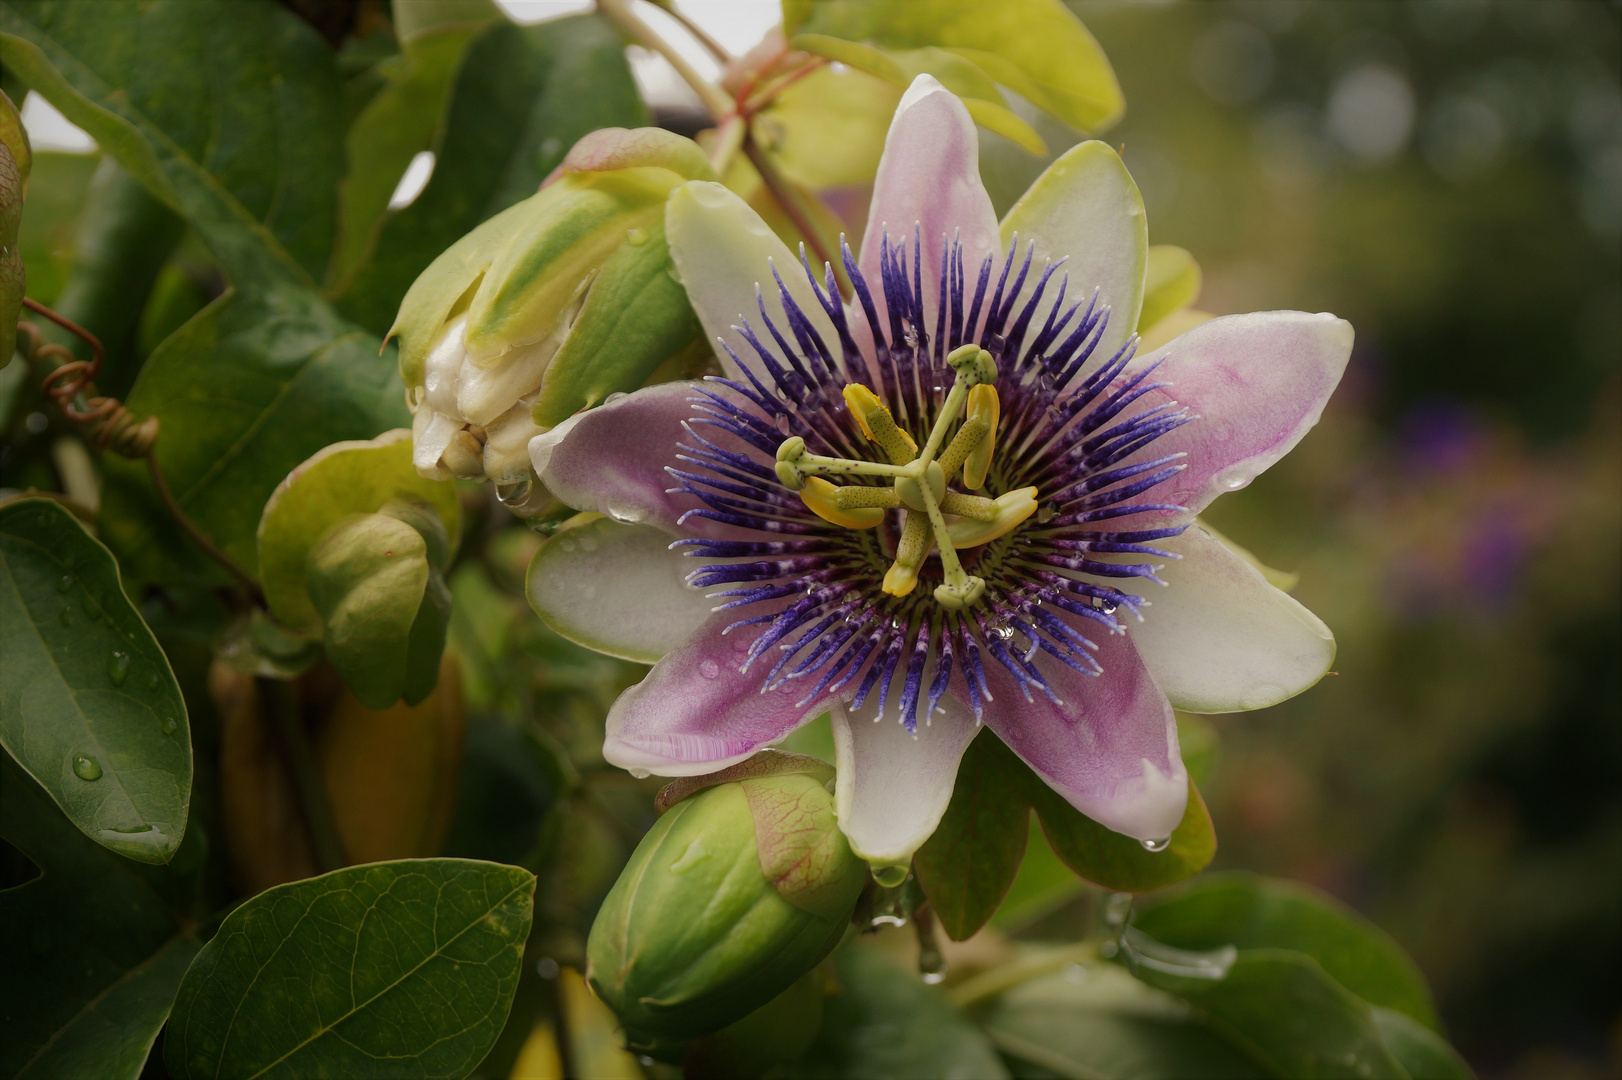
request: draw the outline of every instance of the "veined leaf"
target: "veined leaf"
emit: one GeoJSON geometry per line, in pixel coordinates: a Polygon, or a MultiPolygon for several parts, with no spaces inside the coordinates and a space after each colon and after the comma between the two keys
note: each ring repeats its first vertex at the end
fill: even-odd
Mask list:
{"type": "Polygon", "coordinates": [[[0,9],[0,60],[93,137],[148,189],[190,221],[239,287],[250,281],[290,281],[308,285],[320,278],[332,247],[337,182],[344,168],[341,92],[331,50],[307,24],[274,0],[154,0],[148,3],[83,4],[60,0],[19,0],[0,9]],[[208,63],[159,63],[164,56],[208,57],[208,63]]]}
{"type": "Polygon", "coordinates": [[[523,945],[530,926],[535,877],[519,867],[452,859],[423,859],[369,864],[271,888],[232,911],[188,971],[178,993],[165,1039],[165,1064],[178,1080],[328,1076],[463,1077],[479,1062],[503,1027],[517,985],[523,945]]]}
{"type": "MultiPolygon", "coordinates": [[[[366,439],[409,422],[395,377],[392,355],[379,356],[377,339],[341,319],[315,294],[295,287],[227,293],[177,331],[148,359],[126,403],[137,413],[159,416],[162,426],[155,452],[175,497],[194,523],[250,574],[257,570],[256,532],[262,509],[276,487],[293,469],[325,446],[341,440],[366,439]]],[[[103,533],[128,575],[135,579],[192,580],[213,569],[199,567],[197,555],[161,508],[141,466],[111,459],[105,463],[109,477],[101,518],[103,533]]]]}
{"type": "Polygon", "coordinates": [[[486,26],[466,49],[434,145],[437,164],[427,186],[411,205],[383,219],[370,259],[357,267],[342,287],[337,304],[345,314],[379,334],[387,331],[410,284],[439,254],[480,223],[531,195],[581,136],[604,126],[637,127],[647,122],[616,33],[597,15],[582,15],[522,28],[503,21],[486,26]]]}
{"type": "Polygon", "coordinates": [[[0,742],[87,836],[119,854],[150,864],[172,860],[186,829],[192,777],[190,734],[185,704],[165,654],[122,590],[114,557],[58,502],[25,498],[0,507],[0,636],[5,658],[0,668],[0,742]]]}
{"type": "Polygon", "coordinates": [[[180,860],[168,867],[148,867],[116,855],[83,836],[56,808],[43,790],[10,759],[0,754],[0,834],[38,866],[41,876],[0,894],[0,972],[0,1073],[15,1080],[134,1079],[140,1075],[184,972],[200,945],[186,916],[202,845],[190,839],[180,860]]]}

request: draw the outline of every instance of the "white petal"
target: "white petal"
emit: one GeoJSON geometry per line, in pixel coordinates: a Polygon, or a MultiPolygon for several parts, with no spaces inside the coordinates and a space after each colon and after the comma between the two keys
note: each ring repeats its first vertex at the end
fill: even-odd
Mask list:
{"type": "Polygon", "coordinates": [[[521,400],[487,427],[487,439],[484,450],[483,463],[486,476],[495,483],[513,483],[527,478],[530,473],[529,441],[543,430],[532,421],[531,410],[533,398],[521,400]]]}
{"type": "MultiPolygon", "coordinates": [[[[1068,275],[1067,305],[1079,299],[1085,304],[1097,287],[1101,303],[1111,307],[1110,319],[1092,355],[1107,359],[1135,332],[1141,306],[1147,265],[1147,226],[1141,195],[1117,153],[1103,142],[1089,141],[1077,145],[1054,161],[1012,208],[1001,224],[1001,242],[1008,245],[1017,231],[1021,249],[1010,272],[1010,284],[1019,271],[1027,242],[1036,242],[1031,274],[1021,296],[1029,294],[1046,260],[1068,259],[1060,273],[1068,275]]],[[[1053,295],[1056,283],[1050,283],[1047,296],[1053,295]]]]}
{"type": "Polygon", "coordinates": [[[457,404],[460,371],[463,363],[467,318],[465,314],[446,324],[429,350],[424,366],[426,403],[436,411],[462,420],[457,404]]]}
{"type": "Polygon", "coordinates": [[[1167,587],[1126,578],[1121,587],[1151,600],[1141,624],[1129,622],[1129,635],[1153,678],[1177,708],[1192,712],[1215,713],[1263,708],[1288,699],[1315,684],[1332,665],[1336,649],[1333,634],[1323,622],[1293,598],[1269,584],[1257,569],[1231,552],[1196,524],[1180,537],[1155,543],[1182,556],[1159,571],[1167,587]]]}
{"type": "Polygon", "coordinates": [[[492,362],[480,365],[465,357],[459,371],[457,393],[457,408],[472,424],[488,425],[507,412],[520,397],[532,397],[540,387],[546,370],[558,347],[560,337],[553,335],[541,341],[513,349],[492,362]]]}
{"type": "Polygon", "coordinates": [[[844,703],[835,703],[830,711],[836,752],[836,808],[841,829],[857,854],[876,863],[905,864],[936,829],[950,801],[961,757],[979,729],[971,712],[949,695],[941,698],[940,709],[927,724],[920,723],[915,736],[908,733],[894,712],[878,720],[876,693],[853,715],[844,703]]]}
{"type": "Polygon", "coordinates": [[[684,577],[698,562],[669,549],[670,538],[663,530],[650,526],[621,524],[606,518],[600,518],[559,532],[543,544],[530,565],[525,586],[530,603],[548,626],[575,643],[603,653],[643,663],[653,663],[698,630],[717,602],[685,584],[684,577]]]}
{"type": "Polygon", "coordinates": [[[440,464],[440,460],[450,440],[462,427],[462,423],[431,408],[428,404],[424,403],[418,409],[413,419],[413,464],[420,474],[431,479],[448,479],[450,475],[440,464]]]}
{"type": "MultiPolygon", "coordinates": [[[[673,261],[712,346],[719,338],[770,387],[771,382],[756,353],[733,327],[747,320],[759,338],[770,346],[771,338],[761,321],[756,302],[757,284],[764,299],[767,313],[786,339],[794,341],[772,273],[773,264],[798,305],[834,357],[840,356],[839,339],[818,301],[799,260],[743,200],[718,183],[691,181],[674,190],[666,203],[666,232],[673,261]]],[[[718,355],[730,378],[742,378],[736,361],[717,346],[718,355]]]]}

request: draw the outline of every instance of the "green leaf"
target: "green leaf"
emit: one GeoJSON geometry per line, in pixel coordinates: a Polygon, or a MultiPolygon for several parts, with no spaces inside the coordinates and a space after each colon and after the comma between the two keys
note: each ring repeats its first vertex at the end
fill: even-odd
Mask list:
{"type": "Polygon", "coordinates": [[[1040,819],[1045,836],[1060,859],[1082,878],[1114,891],[1147,892],[1181,881],[1204,869],[1215,855],[1216,839],[1210,816],[1196,787],[1190,782],[1187,810],[1164,851],[1149,852],[1140,841],[1112,831],[1084,816],[1032,774],[1026,784],[1030,800],[1040,819]]]}
{"type": "Polygon", "coordinates": [[[1182,949],[1207,950],[1231,944],[1241,949],[1268,947],[1295,950],[1311,957],[1343,987],[1374,1005],[1395,1010],[1434,1030],[1438,1023],[1428,988],[1414,963],[1385,932],[1326,894],[1297,883],[1233,872],[1206,876],[1166,896],[1144,901],[1134,925],[1160,942],[1182,949]]]}
{"type": "Polygon", "coordinates": [[[435,144],[436,166],[428,185],[411,205],[384,219],[371,260],[361,265],[344,285],[338,302],[345,314],[377,333],[386,333],[411,283],[439,254],[486,219],[530,196],[580,137],[602,126],[634,127],[647,122],[617,34],[597,15],[580,15],[529,27],[493,22],[476,37],[464,55],[435,144]]]}
{"type": "Polygon", "coordinates": [[[1412,1080],[1473,1080],[1475,1073],[1460,1056],[1441,1036],[1402,1013],[1376,1006],[1371,1009],[1375,1024],[1388,1050],[1403,1066],[1412,1080]]]}
{"type": "MultiPolygon", "coordinates": [[[[289,472],[324,447],[339,440],[366,439],[409,422],[390,357],[379,357],[377,339],[340,319],[315,294],[293,287],[226,293],[169,338],[146,363],[126,403],[138,414],[159,416],[162,426],[155,452],[175,498],[193,522],[249,574],[257,571],[257,528],[264,505],[289,472]]],[[[139,465],[110,459],[100,527],[127,574],[136,579],[197,580],[200,558],[163,511],[139,465]]]]}
{"type": "Polygon", "coordinates": [[[992,919],[992,924],[1004,930],[1014,930],[1041,918],[1084,890],[1087,886],[1054,852],[1040,828],[1030,831],[1023,859],[1004,900],[992,919]]]}
{"type": "Polygon", "coordinates": [[[251,280],[311,283],[319,279],[333,247],[336,185],[344,169],[341,91],[332,52],[307,23],[273,0],[159,0],[138,4],[88,5],[58,0],[19,0],[0,9],[0,60],[93,137],[151,192],[188,219],[239,287],[251,280]],[[207,63],[153,61],[159,57],[208,57],[207,63]]]}
{"type": "Polygon", "coordinates": [[[953,940],[965,941],[991,918],[1003,901],[1022,863],[1028,830],[1029,804],[1023,790],[1024,777],[1030,772],[989,729],[976,736],[960,762],[952,799],[937,829],[914,856],[914,869],[942,926],[953,940]]]}
{"type": "Polygon", "coordinates": [[[1101,48],[1077,18],[1058,0],[1001,0],[993,5],[976,0],[909,0],[905,4],[878,0],[784,0],[784,29],[795,47],[818,49],[806,43],[808,35],[819,35],[896,50],[937,47],[971,63],[990,77],[1073,127],[1098,132],[1116,122],[1125,107],[1120,88],[1101,48]]]}
{"type": "MultiPolygon", "coordinates": [[[[979,1011],[976,1019],[1004,1054],[1049,1073],[1076,1080],[1096,1080],[1100,1077],[1129,1077],[1139,1080],[1262,1080],[1269,1072],[1189,1015],[1187,1007],[1173,996],[1149,988],[1113,964],[1072,964],[1056,972],[1021,983],[979,1011]]],[[[1025,1072],[1015,1064],[1016,1076],[1025,1072]]]]}
{"type": "Polygon", "coordinates": [[[948,1003],[944,995],[876,949],[854,945],[840,949],[831,957],[837,972],[837,993],[824,1001],[822,1029],[805,1060],[787,1068],[788,1077],[973,1077],[977,1080],[1005,1080],[1009,1074],[984,1035],[948,1003]]]}
{"type": "Polygon", "coordinates": [[[1176,712],[1175,717],[1181,754],[1191,781],[1197,786],[1208,786],[1214,775],[1220,759],[1220,740],[1215,727],[1207,717],[1196,714],[1176,712]]]}
{"type": "Polygon", "coordinates": [[[19,166],[9,148],[0,143],[0,367],[9,364],[15,351],[17,323],[26,289],[26,272],[18,242],[23,206],[24,179],[19,166]]]}
{"type": "Polygon", "coordinates": [[[1146,276],[1142,306],[1137,329],[1141,332],[1146,331],[1172,312],[1192,304],[1198,297],[1202,284],[1202,271],[1192,255],[1183,248],[1170,245],[1153,245],[1148,248],[1146,276]]]}
{"type": "Polygon", "coordinates": [[[463,1077],[476,1065],[501,1031],[517,985],[524,941],[529,930],[535,877],[519,867],[450,859],[426,859],[369,864],[271,888],[231,912],[181,982],[165,1039],[165,1062],[176,1080],[237,1077],[290,1078],[316,1076],[463,1077]]]}
{"type": "Polygon", "coordinates": [[[1402,1067],[1386,1047],[1368,1005],[1339,984],[1311,957],[1291,950],[1266,948],[1242,950],[1220,978],[1200,967],[1185,969],[1172,958],[1158,958],[1149,940],[1141,953],[1126,948],[1127,963],[1140,980],[1183,997],[1211,1024],[1268,1067],[1274,1075],[1293,1080],[1365,1080],[1369,1077],[1405,1077],[1402,1067]]]}
{"type": "Polygon", "coordinates": [[[813,190],[871,182],[875,175],[888,129],[902,92],[895,85],[856,69],[840,70],[824,66],[787,86],[756,118],[752,135],[795,180],[813,190]]]}
{"type": "Polygon", "coordinates": [[[342,442],[327,446],[293,469],[265,503],[257,528],[258,565],[266,600],[277,619],[293,630],[307,634],[321,633],[322,620],[308,593],[304,575],[312,546],[346,515],[374,513],[392,500],[419,500],[432,506],[443,525],[449,557],[460,541],[461,518],[454,485],[422,478],[412,465],[412,444],[409,430],[396,429],[371,440],[342,442]]]}
{"type": "Polygon", "coordinates": [[[105,847],[140,862],[165,863],[172,859],[186,830],[192,775],[190,733],[184,701],[163,651],[122,590],[117,566],[109,552],[60,504],[45,499],[24,499],[0,507],[0,636],[6,661],[0,667],[0,743],[44,788],[78,828],[105,847]]]}
{"type": "MultiPolygon", "coordinates": [[[[424,30],[405,40],[402,54],[378,65],[385,83],[351,124],[345,142],[351,169],[340,187],[338,244],[327,279],[341,292],[345,278],[370,255],[388,210],[390,198],[415,154],[430,150],[442,121],[458,66],[480,23],[457,22],[445,27],[424,30]]],[[[402,12],[413,12],[428,5],[420,2],[402,5],[402,12]]],[[[487,19],[495,14],[480,0],[487,19]]]]}
{"type": "Polygon", "coordinates": [[[98,846],[75,829],[31,778],[9,759],[0,754],[0,834],[39,867],[39,876],[0,894],[0,972],[0,1075],[22,1080],[97,1078],[101,1080],[133,1080],[140,1075],[184,972],[200,945],[186,916],[187,895],[196,875],[198,840],[187,843],[187,855],[170,867],[156,868],[129,861],[98,846]]]}

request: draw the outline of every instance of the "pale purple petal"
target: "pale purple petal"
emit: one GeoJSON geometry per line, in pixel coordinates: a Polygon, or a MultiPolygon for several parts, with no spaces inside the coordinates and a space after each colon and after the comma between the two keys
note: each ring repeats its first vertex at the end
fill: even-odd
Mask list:
{"type": "Polygon", "coordinates": [[[1220,494],[1242,488],[1291,450],[1316,423],[1343,373],[1351,351],[1354,330],[1348,322],[1330,314],[1278,311],[1221,317],[1202,323],[1135,364],[1129,371],[1141,370],[1141,365],[1164,359],[1151,378],[1171,384],[1143,396],[1144,407],[1174,400],[1189,409],[1197,418],[1162,436],[1135,456],[1145,459],[1183,452],[1185,469],[1152,491],[1155,502],[1181,505],[1187,510],[1177,519],[1190,520],[1220,494]]]}
{"type": "Polygon", "coordinates": [[[831,718],[837,757],[836,805],[840,826],[857,855],[879,864],[905,864],[935,830],[950,801],[960,759],[979,728],[971,711],[949,695],[941,700],[939,711],[917,727],[916,735],[909,733],[894,713],[879,718],[877,698],[871,695],[862,708],[853,712],[842,703],[833,703],[831,718]]]}
{"type": "Polygon", "coordinates": [[[670,549],[670,535],[653,526],[620,524],[604,517],[560,530],[543,544],[530,564],[526,577],[526,594],[534,610],[548,626],[566,638],[595,651],[643,663],[653,663],[696,632],[710,616],[718,601],[711,600],[684,580],[696,561],[670,549]]]}
{"type": "Polygon", "coordinates": [[[1052,788],[1087,816],[1113,830],[1144,841],[1161,841],[1169,836],[1181,820],[1187,801],[1187,775],[1179,752],[1174,716],[1165,695],[1157,688],[1130,641],[1119,635],[1099,634],[1089,626],[1089,635],[1100,644],[1095,656],[1103,668],[1103,675],[1086,676],[1039,653],[1034,661],[1062,705],[1036,691],[1028,702],[1017,680],[1000,664],[988,662],[983,666],[993,698],[985,707],[985,722],[1052,788]]]}
{"type": "MultiPolygon", "coordinates": [[[[740,627],[726,635],[725,627],[741,618],[735,610],[714,614],[697,632],[660,660],[640,683],[624,692],[612,706],[606,724],[604,758],[618,767],[666,776],[700,775],[727,767],[778,740],[826,708],[827,694],[798,705],[807,688],[795,682],[763,694],[761,687],[770,656],[760,658],[744,673],[739,670],[759,632],[759,626],[740,627]]],[[[787,600],[751,608],[751,616],[766,606],[786,607],[787,600]]]]}
{"type": "MultiPolygon", "coordinates": [[[[905,93],[892,120],[877,173],[859,260],[882,314],[881,234],[887,232],[892,244],[903,244],[911,275],[915,224],[922,244],[921,280],[924,285],[926,331],[933,332],[943,249],[956,237],[962,241],[965,270],[972,282],[987,254],[997,258],[1001,249],[995,213],[979,174],[977,129],[961,101],[929,75],[919,75],[905,93]]],[[[861,322],[859,305],[852,314],[861,322]]]]}
{"type": "Polygon", "coordinates": [[[1143,623],[1129,622],[1129,632],[1151,676],[1177,708],[1200,713],[1228,712],[1268,707],[1311,687],[1327,672],[1335,657],[1335,637],[1324,623],[1293,598],[1269,584],[1256,568],[1230,551],[1197,524],[1177,538],[1158,541],[1156,545],[1182,556],[1159,571],[1166,588],[1138,578],[1122,579],[1118,586],[1152,601],[1143,613],[1143,623]]]}
{"type": "Polygon", "coordinates": [[[578,510],[600,512],[620,522],[655,526],[674,536],[731,537],[737,531],[704,518],[691,518],[679,529],[676,522],[684,512],[704,505],[694,495],[667,491],[678,483],[665,469],[678,464],[678,442],[692,442],[681,425],[698,412],[691,399],[698,396],[695,382],[670,382],[646,388],[578,414],[530,440],[529,449],[533,469],[552,495],[578,510]]]}

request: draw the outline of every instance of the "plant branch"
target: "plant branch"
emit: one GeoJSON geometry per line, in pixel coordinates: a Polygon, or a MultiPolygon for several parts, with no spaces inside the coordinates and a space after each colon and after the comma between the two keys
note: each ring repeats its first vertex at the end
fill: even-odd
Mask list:
{"type": "Polygon", "coordinates": [[[630,0],[597,0],[597,9],[636,43],[655,52],[666,59],[679,75],[697,94],[714,122],[718,124],[735,112],[735,103],[729,94],[700,75],[688,61],[633,11],[630,0]]]}
{"type": "Polygon", "coordinates": [[[292,684],[285,680],[260,676],[255,678],[270,716],[300,811],[308,830],[313,855],[319,871],[324,873],[346,866],[347,862],[324,783],[299,711],[292,684]]]}
{"type": "Polygon", "coordinates": [[[191,520],[174,496],[166,480],[155,455],[149,451],[146,456],[151,476],[159,497],[167,511],[186,535],[214,561],[226,570],[246,588],[256,604],[262,608],[267,605],[258,583],[205,535],[191,520]]]}
{"type": "Polygon", "coordinates": [[[731,63],[733,58],[729,52],[700,26],[682,12],[676,6],[672,5],[662,9],[696,40],[719,62],[724,66],[731,63]]]}
{"type": "Polygon", "coordinates": [[[805,239],[818,266],[826,264],[833,265],[843,288],[845,285],[842,264],[835,260],[826,240],[820,233],[798,199],[798,194],[751,135],[744,138],[743,150],[791,222],[805,239]]]}

